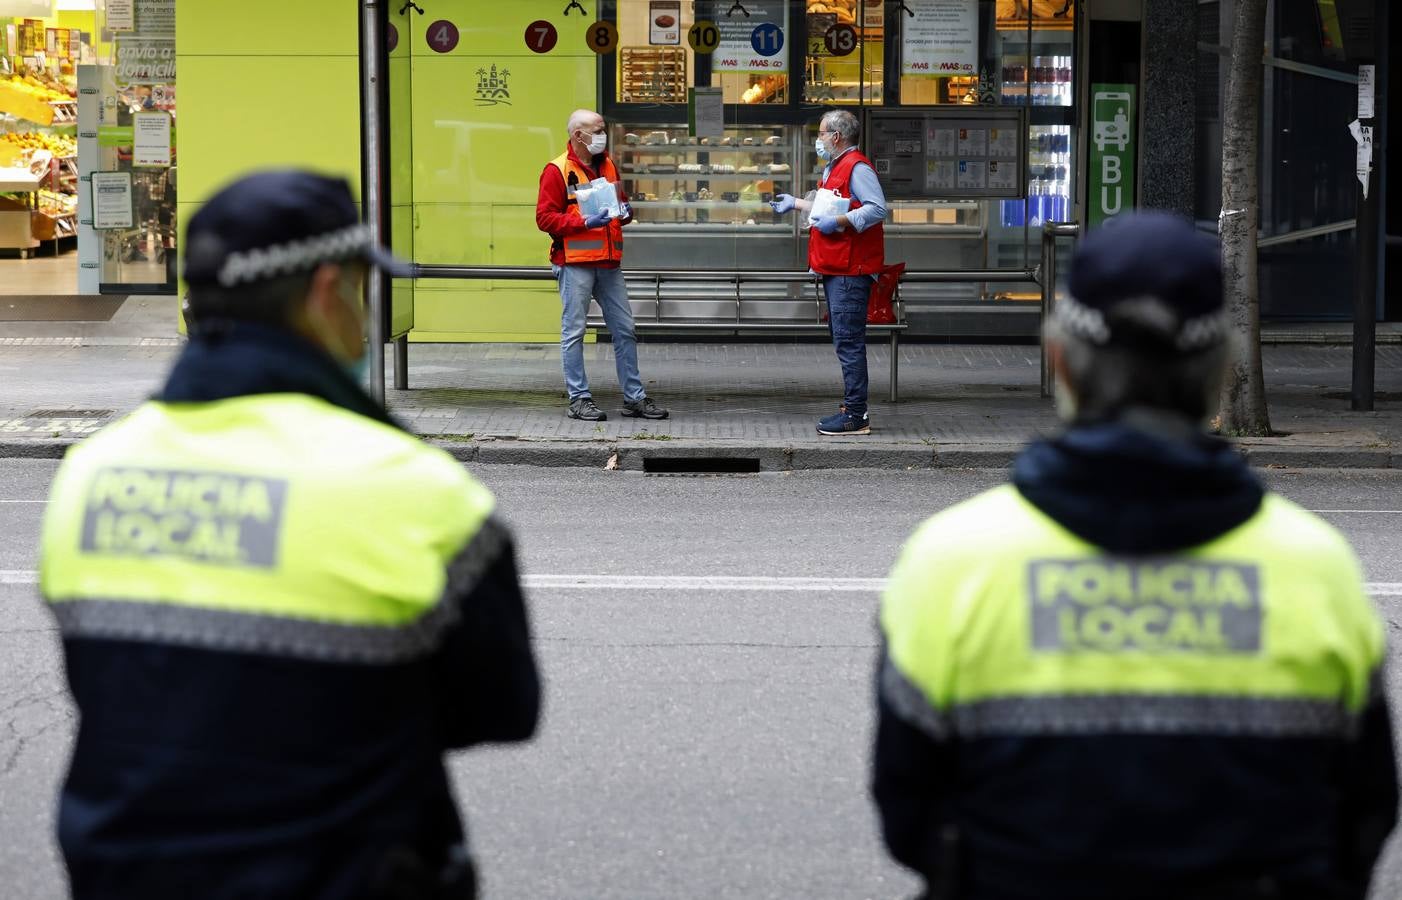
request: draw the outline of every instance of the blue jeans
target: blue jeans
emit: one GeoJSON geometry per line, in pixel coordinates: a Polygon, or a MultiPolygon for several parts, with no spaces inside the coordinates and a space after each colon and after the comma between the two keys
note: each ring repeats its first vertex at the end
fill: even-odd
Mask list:
{"type": "Polygon", "coordinates": [[[871,276],[841,276],[827,275],[822,279],[829,312],[829,326],[837,356],[842,370],[844,386],[844,405],[850,413],[860,416],[868,410],[868,374],[866,344],[866,330],[869,296],[874,284],[871,276]]]}
{"type": "Polygon", "coordinates": [[[626,402],[636,403],[644,399],[645,393],[639,372],[633,319],[622,268],[602,268],[578,265],[551,266],[557,278],[563,308],[561,346],[564,375],[570,401],[591,395],[584,360],[583,340],[586,330],[586,320],[591,298],[597,299],[612,339],[618,380],[626,402]]]}

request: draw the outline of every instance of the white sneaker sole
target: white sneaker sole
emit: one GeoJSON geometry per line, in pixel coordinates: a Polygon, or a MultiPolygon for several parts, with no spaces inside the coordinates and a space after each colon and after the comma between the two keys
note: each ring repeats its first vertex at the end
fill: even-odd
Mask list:
{"type": "Polygon", "coordinates": [[[872,431],[869,425],[860,429],[851,431],[826,431],[820,428],[818,429],[818,433],[822,435],[831,436],[864,435],[869,435],[872,431]]]}

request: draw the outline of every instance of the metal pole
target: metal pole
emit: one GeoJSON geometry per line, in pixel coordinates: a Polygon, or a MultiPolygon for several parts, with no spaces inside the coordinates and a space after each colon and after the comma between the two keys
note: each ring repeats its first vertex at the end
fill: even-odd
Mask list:
{"type": "MultiPolygon", "coordinates": [[[[1370,127],[1374,138],[1372,165],[1366,177],[1367,185],[1359,188],[1356,238],[1356,267],[1352,355],[1351,408],[1356,411],[1373,411],[1374,405],[1375,347],[1378,282],[1378,235],[1380,194],[1377,173],[1381,158],[1377,138],[1382,131],[1378,126],[1385,95],[1378,89],[1375,106],[1375,118],[1359,120],[1364,128],[1370,127]]],[[[1375,77],[1375,89],[1380,88],[1375,77]]]]}
{"type": "MultiPolygon", "coordinates": [[[[1039,280],[1041,285],[1041,324],[1044,329],[1054,310],[1057,275],[1056,242],[1057,237],[1077,237],[1080,233],[1079,223],[1057,222],[1045,222],[1043,226],[1041,253],[1041,263],[1038,269],[1039,280]]],[[[1046,399],[1052,396],[1054,388],[1054,368],[1048,356],[1043,333],[1039,338],[1041,353],[1041,396],[1046,399]]]]}
{"type": "Polygon", "coordinates": [[[408,390],[408,335],[402,335],[394,339],[393,346],[394,378],[394,389],[399,390],[408,390]]]}
{"type": "Polygon", "coordinates": [[[1045,327],[1051,316],[1053,307],[1056,279],[1055,235],[1048,222],[1043,229],[1041,248],[1041,265],[1039,271],[1041,283],[1041,299],[1039,341],[1040,351],[1040,394],[1042,398],[1052,397],[1054,376],[1045,341],[1045,327]]]}
{"type": "MultiPolygon", "coordinates": [[[[360,57],[361,146],[364,181],[362,192],[364,219],[376,244],[383,244],[385,191],[383,161],[386,137],[380,102],[381,87],[385,76],[383,64],[383,37],[380,0],[361,0],[360,57]]],[[[372,272],[366,279],[366,297],[369,321],[369,346],[370,394],[379,404],[385,401],[385,363],[384,280],[378,272],[372,272]]]]}

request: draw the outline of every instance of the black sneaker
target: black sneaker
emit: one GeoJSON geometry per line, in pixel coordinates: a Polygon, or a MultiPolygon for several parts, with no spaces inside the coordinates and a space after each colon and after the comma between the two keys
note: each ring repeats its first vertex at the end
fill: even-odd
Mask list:
{"type": "Polygon", "coordinates": [[[567,413],[568,418],[595,422],[607,420],[607,416],[595,403],[591,397],[583,397],[570,401],[567,413]]]}
{"type": "Polygon", "coordinates": [[[645,397],[640,401],[635,403],[625,401],[622,416],[639,418],[654,420],[668,419],[669,411],[660,407],[649,397],[645,397]]]}

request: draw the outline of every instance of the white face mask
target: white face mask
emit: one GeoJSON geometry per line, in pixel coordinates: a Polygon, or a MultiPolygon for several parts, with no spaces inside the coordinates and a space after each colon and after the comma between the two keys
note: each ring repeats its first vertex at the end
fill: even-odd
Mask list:
{"type": "Polygon", "coordinates": [[[587,146],[589,151],[593,155],[597,155],[603,153],[607,145],[607,133],[598,133],[590,136],[587,146]]]}
{"type": "Polygon", "coordinates": [[[826,160],[831,157],[831,152],[825,143],[820,137],[815,140],[815,151],[819,158],[826,160]]]}

